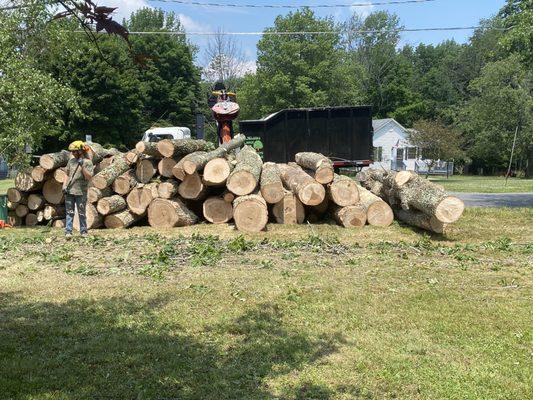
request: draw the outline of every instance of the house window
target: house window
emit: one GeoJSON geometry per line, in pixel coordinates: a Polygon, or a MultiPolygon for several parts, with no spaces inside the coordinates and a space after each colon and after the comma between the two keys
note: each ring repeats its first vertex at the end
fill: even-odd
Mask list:
{"type": "Polygon", "coordinates": [[[407,150],[407,159],[416,159],[417,157],[417,148],[415,147],[408,147],[407,150]]]}
{"type": "Polygon", "coordinates": [[[383,161],[383,148],[381,147],[374,147],[374,161],[380,162],[383,161]]]}

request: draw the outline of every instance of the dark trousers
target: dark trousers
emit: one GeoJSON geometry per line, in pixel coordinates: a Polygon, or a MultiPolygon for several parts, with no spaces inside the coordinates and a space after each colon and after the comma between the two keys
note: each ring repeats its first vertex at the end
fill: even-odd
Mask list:
{"type": "Polygon", "coordinates": [[[73,223],[75,212],[75,208],[77,208],[80,226],[80,233],[87,233],[86,204],[87,200],[86,195],[76,195],[66,194],[65,197],[66,221],[65,228],[66,233],[72,233],[73,227],[73,223]]]}

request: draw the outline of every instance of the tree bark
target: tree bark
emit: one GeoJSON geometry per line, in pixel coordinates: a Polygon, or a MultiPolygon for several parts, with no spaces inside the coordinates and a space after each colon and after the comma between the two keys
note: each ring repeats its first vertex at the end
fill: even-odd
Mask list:
{"type": "Polygon", "coordinates": [[[136,176],[138,181],[145,184],[149,183],[152,179],[158,172],[157,167],[158,161],[154,159],[145,159],[138,161],[136,169],[136,176]]]}
{"type": "Polygon", "coordinates": [[[207,152],[213,150],[214,146],[210,143],[203,140],[185,139],[169,140],[168,139],[157,142],[157,148],[160,154],[165,157],[184,156],[195,152],[202,151],[207,152]]]}
{"type": "Polygon", "coordinates": [[[127,199],[128,208],[135,214],[139,215],[143,215],[146,211],[151,202],[158,197],[158,183],[151,183],[146,185],[140,185],[135,188],[128,194],[127,199]]]}
{"type": "Polygon", "coordinates": [[[183,198],[189,200],[202,200],[207,193],[207,187],[203,184],[201,176],[197,173],[186,176],[179,186],[178,191],[179,195],[183,198]]]}
{"type": "Polygon", "coordinates": [[[127,204],[125,199],[119,195],[114,195],[112,196],[103,198],[99,200],[97,206],[97,210],[100,214],[105,216],[114,213],[121,211],[127,208],[127,204]]]}
{"type": "Polygon", "coordinates": [[[169,180],[159,184],[158,189],[158,194],[160,198],[165,199],[170,199],[175,197],[178,193],[178,191],[180,184],[178,181],[174,180],[169,180]]]}
{"type": "Polygon", "coordinates": [[[25,217],[25,224],[26,226],[30,226],[32,227],[37,225],[39,221],[38,220],[37,215],[34,213],[28,213],[25,217]]]}
{"type": "MultiPolygon", "coordinates": [[[[96,208],[93,204],[87,203],[86,206],[86,211],[87,225],[88,229],[98,229],[103,227],[104,220],[103,216],[99,214],[96,208]]],[[[76,211],[73,223],[73,228],[78,231],[80,230],[79,217],[76,211]]]]}
{"type": "Polygon", "coordinates": [[[281,173],[279,168],[276,164],[271,162],[268,162],[263,164],[261,175],[261,179],[260,183],[261,189],[261,193],[266,202],[270,204],[276,204],[282,201],[284,197],[285,192],[281,178],[281,173]]]}
{"type": "Polygon", "coordinates": [[[296,163],[302,167],[313,171],[314,179],[319,183],[323,184],[327,184],[333,181],[334,177],[334,169],[333,164],[330,159],[321,154],[317,153],[307,152],[302,152],[295,155],[295,159],[296,163]]]}
{"type": "Polygon", "coordinates": [[[32,179],[36,182],[43,182],[47,179],[52,176],[53,172],[45,169],[44,168],[40,166],[35,166],[31,171],[31,175],[32,179]]]}
{"type": "Polygon", "coordinates": [[[9,212],[11,213],[8,213],[8,218],[7,223],[12,226],[14,227],[18,227],[22,225],[22,218],[17,215],[17,214],[13,212],[9,212]]]}
{"type": "Polygon", "coordinates": [[[8,210],[13,211],[14,211],[19,204],[20,203],[17,203],[11,202],[8,198],[7,205],[8,210]]]}
{"type": "Polygon", "coordinates": [[[335,174],[332,182],[328,186],[328,193],[331,200],[336,204],[343,207],[354,205],[359,201],[359,193],[356,182],[352,179],[346,176],[340,175],[335,174]]]}
{"type": "Polygon", "coordinates": [[[56,153],[51,153],[40,156],[39,162],[40,166],[47,170],[53,170],[57,168],[66,166],[71,156],[70,152],[66,150],[61,151],[56,153]]]}
{"type": "Polygon", "coordinates": [[[358,186],[359,194],[359,204],[365,208],[367,215],[367,220],[368,224],[374,226],[387,227],[391,225],[394,219],[394,215],[391,207],[380,198],[365,188],[358,186]]]}
{"type": "Polygon", "coordinates": [[[139,158],[139,152],[135,149],[134,149],[127,152],[124,157],[125,157],[126,162],[130,165],[136,164],[139,158]]]}
{"type": "Polygon", "coordinates": [[[166,158],[161,159],[158,164],[158,171],[160,175],[167,178],[171,178],[173,177],[173,173],[172,171],[174,166],[177,164],[178,160],[177,160],[173,158],[169,158],[165,157],[166,158]]]}
{"type": "Polygon", "coordinates": [[[16,215],[20,218],[24,218],[29,212],[29,209],[27,205],[23,204],[19,204],[16,208],[15,211],[16,215]]]}
{"type": "Polygon", "coordinates": [[[197,222],[198,218],[193,212],[192,213],[178,197],[173,199],[158,199],[154,200],[148,209],[148,221],[151,226],[157,228],[168,228],[188,226],[195,224],[197,222]]]}
{"type": "Polygon", "coordinates": [[[285,164],[279,164],[279,166],[283,183],[295,193],[303,204],[313,206],[320,204],[324,199],[326,194],[324,187],[304,171],[303,169],[285,164]]]}
{"type": "Polygon", "coordinates": [[[346,228],[363,227],[366,223],[367,219],[367,215],[366,211],[364,207],[359,205],[344,207],[334,206],[332,210],[332,217],[336,220],[338,224],[346,228]]]}
{"type": "Polygon", "coordinates": [[[111,229],[124,229],[129,227],[136,223],[145,218],[145,213],[140,214],[136,214],[127,209],[122,211],[109,215],[105,217],[105,224],[106,228],[111,229]]]}
{"type": "Polygon", "coordinates": [[[159,159],[163,158],[162,154],[159,152],[158,148],[158,144],[155,142],[147,142],[141,141],[136,144],[135,149],[138,153],[154,158],[159,159]]]}
{"type": "Polygon", "coordinates": [[[96,203],[102,198],[111,196],[113,193],[112,189],[110,187],[104,188],[106,189],[101,190],[93,186],[92,186],[88,188],[87,198],[89,203],[96,203]]]}
{"type": "Polygon", "coordinates": [[[7,191],[7,196],[9,201],[13,203],[27,204],[28,194],[16,188],[9,188],[7,191]]]}
{"type": "Polygon", "coordinates": [[[203,206],[203,214],[205,219],[210,222],[214,224],[223,224],[229,222],[233,217],[233,205],[229,202],[225,201],[223,197],[210,197],[204,201],[203,206]]]}
{"type": "Polygon", "coordinates": [[[27,203],[29,210],[34,211],[40,210],[40,209],[44,207],[45,203],[45,200],[43,196],[39,194],[30,194],[28,198],[28,203],[27,203]]]}
{"type": "Polygon", "coordinates": [[[117,177],[121,175],[130,169],[129,164],[125,160],[125,156],[119,156],[112,165],[106,168],[94,176],[91,181],[93,186],[101,190],[111,186],[117,177]]]}
{"type": "Polygon", "coordinates": [[[272,213],[275,219],[278,224],[284,224],[289,225],[302,224],[305,219],[305,210],[303,205],[294,193],[286,191],[281,201],[275,204],[272,209],[272,213]]]}
{"type": "Polygon", "coordinates": [[[263,163],[261,158],[253,148],[249,146],[245,146],[237,155],[235,168],[227,180],[226,187],[237,196],[244,196],[253,193],[257,187],[260,177],[263,163]]]}
{"type": "Polygon", "coordinates": [[[62,184],[68,177],[67,169],[64,167],[60,168],[59,168],[54,171],[53,178],[58,182],[62,184]]]}
{"type": "Polygon", "coordinates": [[[31,176],[31,170],[27,171],[22,171],[18,172],[15,178],[15,187],[19,190],[25,192],[31,192],[39,190],[43,187],[43,182],[36,182],[31,176]]]}
{"type": "Polygon", "coordinates": [[[134,171],[130,169],[123,174],[116,178],[113,184],[113,190],[118,194],[123,196],[128,194],[133,188],[137,186],[139,182],[136,175],[134,171]]]}
{"type": "Polygon", "coordinates": [[[236,226],[239,231],[250,232],[258,232],[264,230],[268,222],[268,210],[266,202],[259,193],[235,198],[233,205],[233,216],[236,226]]]}
{"type": "Polygon", "coordinates": [[[187,155],[178,161],[174,166],[172,170],[172,172],[175,178],[181,181],[183,181],[187,175],[184,170],[183,167],[184,162],[190,157],[194,157],[198,154],[203,154],[206,152],[195,152],[197,153],[192,153],[188,155],[187,155]]]}
{"type": "Polygon", "coordinates": [[[227,180],[234,168],[234,164],[230,161],[224,158],[216,158],[211,160],[205,165],[204,170],[203,178],[204,182],[207,186],[223,186],[226,184],[227,180]]]}
{"type": "Polygon", "coordinates": [[[112,157],[107,157],[109,158],[105,158],[97,164],[95,164],[94,173],[96,174],[100,172],[106,168],[112,165],[114,161],[114,158],[112,157]]]}
{"type": "Polygon", "coordinates": [[[429,231],[441,234],[445,232],[446,225],[433,216],[430,216],[418,211],[411,211],[400,209],[395,209],[394,213],[397,219],[409,225],[429,231]]]}
{"type": "Polygon", "coordinates": [[[96,165],[104,160],[104,158],[114,156],[118,151],[115,149],[109,150],[104,148],[103,146],[97,143],[92,142],[88,142],[85,144],[89,147],[89,151],[87,153],[90,160],[92,161],[93,165],[96,165]]]}
{"type": "Polygon", "coordinates": [[[63,206],[51,205],[46,205],[44,209],[43,214],[45,220],[51,220],[58,217],[63,218],[65,217],[65,207],[63,206]]]}
{"type": "Polygon", "coordinates": [[[60,204],[64,202],[64,196],[62,190],[62,184],[58,183],[55,179],[48,179],[44,184],[42,191],[42,193],[47,202],[53,204],[60,204]]]}

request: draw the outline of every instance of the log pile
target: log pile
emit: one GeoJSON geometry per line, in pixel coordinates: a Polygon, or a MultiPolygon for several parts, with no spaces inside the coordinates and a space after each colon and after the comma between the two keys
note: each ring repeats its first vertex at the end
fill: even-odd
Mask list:
{"type": "MultiPolygon", "coordinates": [[[[110,229],[126,228],[136,225],[149,225],[155,228],[169,228],[189,226],[202,221],[215,224],[235,223],[236,229],[247,232],[263,231],[269,222],[281,224],[296,224],[332,221],[345,228],[355,228],[370,225],[387,228],[396,218],[411,225],[436,232],[442,232],[445,226],[459,219],[464,207],[459,200],[446,194],[441,188],[411,173],[385,173],[381,171],[367,171],[358,175],[361,185],[351,178],[336,174],[332,162],[321,154],[306,152],[296,154],[294,162],[282,164],[263,161],[253,148],[245,145],[245,136],[238,135],[230,141],[216,148],[206,141],[193,139],[165,140],[156,143],[139,142],[133,150],[123,154],[114,149],[108,150],[97,144],[92,144],[90,154],[97,170],[89,185],[86,211],[89,229],[105,228],[110,229]]],[[[64,198],[61,189],[69,154],[64,151],[41,156],[40,165],[17,175],[14,188],[9,189],[8,196],[11,221],[30,226],[49,224],[56,227],[64,227],[64,198]]],[[[80,226],[76,218],[73,226],[80,226]]]]}

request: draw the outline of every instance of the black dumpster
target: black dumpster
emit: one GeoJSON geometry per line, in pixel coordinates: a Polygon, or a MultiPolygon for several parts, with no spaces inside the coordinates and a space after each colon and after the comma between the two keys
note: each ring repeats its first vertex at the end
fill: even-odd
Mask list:
{"type": "Polygon", "coordinates": [[[334,162],[336,167],[362,167],[371,164],[373,148],[372,111],[370,106],[360,106],[356,107],[338,107],[295,109],[286,109],[270,115],[260,120],[251,120],[239,122],[240,131],[250,139],[255,141],[263,146],[263,157],[265,161],[280,162],[285,163],[293,160],[296,153],[304,151],[318,152],[330,157],[334,162]]]}

